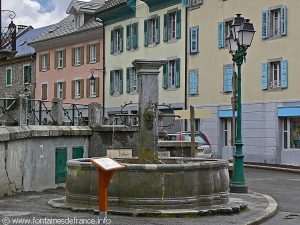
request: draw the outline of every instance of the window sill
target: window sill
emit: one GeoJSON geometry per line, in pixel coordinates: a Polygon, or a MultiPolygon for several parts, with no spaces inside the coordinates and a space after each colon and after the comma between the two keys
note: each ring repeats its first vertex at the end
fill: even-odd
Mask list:
{"type": "Polygon", "coordinates": [[[200,95],[198,94],[189,94],[190,97],[198,97],[200,95]]]}
{"type": "Polygon", "coordinates": [[[88,97],[90,98],[97,98],[97,96],[95,95],[91,96],[88,97]]]}
{"type": "Polygon", "coordinates": [[[115,52],[111,55],[116,56],[117,56],[121,54],[123,52],[119,51],[117,52],[115,52]]]}
{"type": "Polygon", "coordinates": [[[159,43],[152,43],[150,44],[146,47],[151,48],[156,47],[158,44],[159,43]]]}
{"type": "Polygon", "coordinates": [[[76,63],[78,64],[74,64],[74,67],[78,67],[82,65],[83,64],[78,63],[80,64],[76,63]]]}
{"type": "Polygon", "coordinates": [[[137,95],[139,93],[136,91],[131,91],[131,92],[127,94],[131,95],[137,95]]]}
{"type": "Polygon", "coordinates": [[[47,72],[48,70],[49,69],[45,68],[40,71],[42,72],[47,72]]]}
{"type": "Polygon", "coordinates": [[[225,91],[227,92],[224,91],[220,93],[223,93],[223,95],[228,95],[232,94],[232,91],[225,91]]]}
{"type": "Polygon", "coordinates": [[[198,5],[194,5],[189,8],[189,12],[190,11],[200,8],[200,5],[202,4],[196,4],[198,5]]]}
{"type": "Polygon", "coordinates": [[[118,93],[114,93],[114,94],[110,96],[117,97],[118,97],[122,95],[123,94],[118,93]]]}
{"type": "Polygon", "coordinates": [[[285,88],[277,87],[271,88],[269,87],[267,91],[270,92],[280,92],[284,89],[287,89],[285,88]]]}
{"type": "Polygon", "coordinates": [[[132,48],[126,51],[130,52],[134,52],[139,51],[139,47],[135,48],[136,49],[132,48]]]}
{"type": "Polygon", "coordinates": [[[170,44],[175,43],[179,41],[181,39],[179,39],[173,38],[175,39],[170,39],[165,43],[170,44]]]}
{"type": "Polygon", "coordinates": [[[200,52],[198,50],[195,52],[190,52],[190,55],[196,55],[200,52]]]}
{"type": "Polygon", "coordinates": [[[79,96],[75,96],[74,99],[77,100],[81,99],[81,97],[79,96]]]}
{"type": "Polygon", "coordinates": [[[89,64],[96,64],[97,63],[96,59],[95,61],[90,61],[89,64]]]}
{"type": "Polygon", "coordinates": [[[62,70],[64,68],[62,67],[57,67],[57,70],[62,70]]]}
{"type": "Polygon", "coordinates": [[[169,87],[165,90],[170,91],[175,91],[179,88],[173,87],[169,87]]]}
{"type": "Polygon", "coordinates": [[[275,36],[269,37],[262,39],[267,41],[268,40],[272,41],[270,40],[275,40],[280,39],[285,36],[287,35],[275,35],[277,36],[275,36]]]}

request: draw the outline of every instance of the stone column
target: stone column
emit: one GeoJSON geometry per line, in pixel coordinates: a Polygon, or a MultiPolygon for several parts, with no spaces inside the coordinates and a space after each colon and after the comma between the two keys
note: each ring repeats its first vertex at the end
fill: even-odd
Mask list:
{"type": "Polygon", "coordinates": [[[28,105],[28,99],[27,97],[23,95],[19,95],[19,126],[22,126],[27,125],[27,121],[28,105]]]}
{"type": "Polygon", "coordinates": [[[136,68],[139,82],[139,134],[139,146],[138,153],[139,157],[154,161],[158,158],[158,131],[157,127],[158,115],[157,107],[159,100],[159,90],[158,77],[160,70],[161,66],[165,65],[165,61],[161,60],[135,60],[132,64],[136,68]]]}
{"type": "Polygon", "coordinates": [[[90,126],[101,125],[102,123],[102,108],[101,104],[95,102],[90,104],[89,103],[88,114],[88,125],[90,126]]]}
{"type": "Polygon", "coordinates": [[[60,126],[63,125],[63,119],[64,115],[63,106],[62,107],[63,100],[59,98],[53,98],[52,103],[52,116],[54,121],[52,121],[57,123],[55,124],[60,126]]]}

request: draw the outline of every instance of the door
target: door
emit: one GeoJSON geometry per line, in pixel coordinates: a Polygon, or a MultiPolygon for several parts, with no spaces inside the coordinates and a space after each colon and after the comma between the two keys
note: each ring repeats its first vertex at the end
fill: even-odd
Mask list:
{"type": "Polygon", "coordinates": [[[74,159],[83,158],[84,150],[82,146],[77,146],[79,147],[73,147],[72,155],[72,159],[74,159]]]}
{"type": "Polygon", "coordinates": [[[65,147],[57,147],[56,150],[56,156],[55,177],[55,182],[56,184],[61,183],[65,183],[66,181],[67,173],[67,169],[66,165],[67,161],[67,148],[65,147]]]}

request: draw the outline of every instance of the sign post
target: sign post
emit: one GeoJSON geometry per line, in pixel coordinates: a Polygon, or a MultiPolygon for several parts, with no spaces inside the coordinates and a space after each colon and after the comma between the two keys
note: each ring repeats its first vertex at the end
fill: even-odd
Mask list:
{"type": "Polygon", "coordinates": [[[117,171],[125,169],[125,167],[114,160],[110,158],[106,157],[102,158],[96,158],[91,160],[92,164],[98,169],[98,180],[99,206],[99,216],[100,220],[103,224],[107,224],[108,201],[108,190],[109,184],[114,172],[117,171]]]}

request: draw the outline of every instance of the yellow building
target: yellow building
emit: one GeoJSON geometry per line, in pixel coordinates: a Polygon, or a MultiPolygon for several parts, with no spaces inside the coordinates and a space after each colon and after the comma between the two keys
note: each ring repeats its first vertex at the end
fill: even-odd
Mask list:
{"type": "MultiPolygon", "coordinates": [[[[108,117],[115,122],[119,123],[118,118],[114,116],[119,113],[122,105],[131,101],[134,103],[138,103],[138,79],[132,63],[135,59],[166,60],[166,65],[162,68],[159,77],[159,102],[168,104],[177,109],[184,109],[186,101],[185,94],[186,54],[185,49],[186,7],[182,5],[181,0],[166,0],[162,1],[152,0],[111,0],[106,2],[98,11],[97,16],[103,21],[105,36],[105,108],[105,112],[108,117]]],[[[136,113],[137,107],[127,107],[125,112],[132,113],[136,113]]]]}
{"type": "Polygon", "coordinates": [[[271,0],[267,1],[255,0],[189,0],[184,1],[188,9],[187,22],[188,41],[187,52],[187,84],[188,104],[200,108],[210,108],[214,113],[213,118],[204,120],[200,123],[201,129],[209,137],[216,157],[230,158],[231,152],[231,123],[233,114],[231,108],[232,84],[232,76],[233,72],[232,61],[225,42],[232,20],[237,13],[241,13],[245,18],[249,18],[254,25],[256,32],[252,45],[247,52],[247,62],[242,65],[242,96],[243,110],[242,114],[243,138],[245,153],[245,161],[249,161],[300,165],[300,93],[299,89],[300,77],[298,73],[298,63],[300,32],[298,28],[298,10],[300,6],[300,1],[290,0],[271,0]]]}

